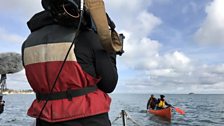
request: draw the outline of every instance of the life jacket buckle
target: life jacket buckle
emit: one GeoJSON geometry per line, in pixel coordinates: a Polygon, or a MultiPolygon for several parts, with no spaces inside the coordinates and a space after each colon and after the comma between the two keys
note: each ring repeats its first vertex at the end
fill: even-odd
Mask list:
{"type": "Polygon", "coordinates": [[[67,89],[66,94],[67,97],[69,101],[72,101],[72,96],[73,98],[72,94],[72,90],[71,89],[67,89]]]}
{"type": "Polygon", "coordinates": [[[37,102],[40,102],[40,94],[38,93],[34,93],[36,94],[36,98],[37,102]]]}

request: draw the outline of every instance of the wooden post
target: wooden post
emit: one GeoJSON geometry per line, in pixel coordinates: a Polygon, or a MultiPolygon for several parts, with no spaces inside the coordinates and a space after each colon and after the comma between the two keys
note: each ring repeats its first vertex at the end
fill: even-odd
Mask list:
{"type": "Polygon", "coordinates": [[[121,110],[122,118],[123,126],[126,126],[126,112],[123,110],[121,110]]]}

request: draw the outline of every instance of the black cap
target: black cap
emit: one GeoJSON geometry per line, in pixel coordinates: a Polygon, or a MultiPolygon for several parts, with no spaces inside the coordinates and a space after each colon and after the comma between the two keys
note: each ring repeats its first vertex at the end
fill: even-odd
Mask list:
{"type": "Polygon", "coordinates": [[[166,97],[164,95],[160,95],[161,99],[162,98],[166,97]]]}

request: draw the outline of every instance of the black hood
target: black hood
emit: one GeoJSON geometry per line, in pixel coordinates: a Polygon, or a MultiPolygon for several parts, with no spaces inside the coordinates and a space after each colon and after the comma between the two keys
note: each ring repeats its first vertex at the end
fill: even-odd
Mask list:
{"type": "Polygon", "coordinates": [[[54,19],[51,14],[50,12],[46,11],[42,11],[38,13],[33,16],[27,23],[28,27],[30,30],[32,32],[41,28],[47,25],[50,25],[55,23],[54,19]]]}

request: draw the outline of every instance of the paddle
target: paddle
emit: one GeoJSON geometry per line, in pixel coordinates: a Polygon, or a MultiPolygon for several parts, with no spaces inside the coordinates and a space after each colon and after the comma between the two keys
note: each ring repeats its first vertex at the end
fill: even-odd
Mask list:
{"type": "Polygon", "coordinates": [[[185,111],[177,107],[174,107],[172,106],[173,109],[180,114],[183,115],[185,114],[185,111]]]}

